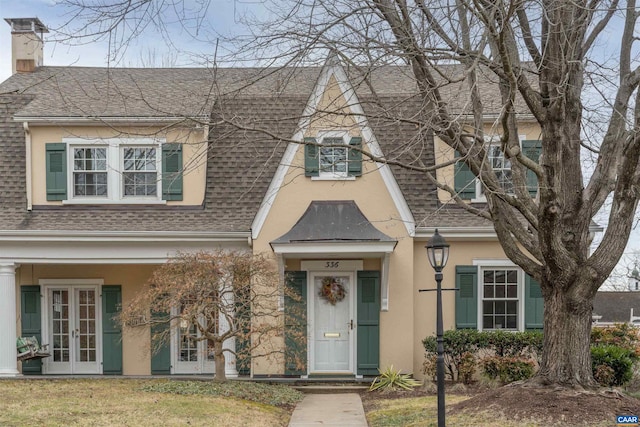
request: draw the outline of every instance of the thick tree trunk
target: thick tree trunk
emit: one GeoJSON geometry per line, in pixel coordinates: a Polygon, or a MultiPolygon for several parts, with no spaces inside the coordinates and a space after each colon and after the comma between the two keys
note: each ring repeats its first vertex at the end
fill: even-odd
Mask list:
{"type": "Polygon", "coordinates": [[[225,370],[225,356],[223,350],[223,346],[221,341],[214,341],[214,352],[215,372],[214,381],[219,382],[224,382],[227,380],[225,370]]]}
{"type": "MultiPolygon", "coordinates": [[[[590,341],[592,308],[593,298],[585,296],[570,296],[571,292],[567,292],[566,288],[556,286],[545,293],[544,338],[544,350],[540,370],[532,382],[544,385],[554,385],[583,389],[596,388],[597,384],[593,377],[591,366],[590,341]]],[[[583,283],[575,283],[570,289],[583,289],[589,284],[583,283]]]]}

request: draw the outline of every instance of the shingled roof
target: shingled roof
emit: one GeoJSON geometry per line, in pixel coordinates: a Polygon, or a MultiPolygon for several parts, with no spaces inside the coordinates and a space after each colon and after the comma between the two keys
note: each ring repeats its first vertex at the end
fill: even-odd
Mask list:
{"type": "MultiPolygon", "coordinates": [[[[62,67],[40,67],[34,73],[17,73],[0,85],[2,107],[0,121],[0,172],[5,179],[1,182],[0,205],[0,230],[155,231],[185,231],[248,232],[290,138],[294,135],[300,118],[321,70],[317,67],[273,70],[254,68],[208,69],[137,69],[62,67]],[[26,209],[24,135],[22,124],[12,118],[28,120],[99,119],[106,121],[129,118],[161,120],[211,116],[216,124],[210,128],[209,156],[205,199],[202,206],[70,206],[38,207],[29,213],[26,209]],[[246,129],[241,129],[225,120],[215,122],[222,114],[246,124],[246,129]],[[252,126],[269,132],[248,131],[252,126]]],[[[373,131],[386,157],[408,163],[420,161],[433,166],[433,140],[409,120],[398,120],[399,117],[410,118],[424,112],[408,68],[387,66],[368,71],[365,79],[353,69],[348,71],[373,131]],[[412,157],[412,152],[421,152],[420,157],[412,157]],[[417,143],[422,150],[414,150],[417,143]]],[[[420,174],[398,166],[390,166],[419,226],[489,225],[486,221],[459,209],[443,207],[438,204],[436,189],[420,174]]],[[[460,112],[467,107],[467,99],[451,97],[451,102],[460,112]]],[[[494,88],[488,80],[483,83],[494,88]]]]}

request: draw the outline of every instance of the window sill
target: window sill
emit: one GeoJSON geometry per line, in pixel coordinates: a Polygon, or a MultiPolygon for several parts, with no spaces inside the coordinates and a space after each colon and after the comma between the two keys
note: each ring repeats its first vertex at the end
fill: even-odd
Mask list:
{"type": "Polygon", "coordinates": [[[355,176],[343,176],[345,177],[339,176],[319,176],[317,177],[311,177],[312,182],[313,181],[353,181],[357,180],[355,176]]]}
{"type": "Polygon", "coordinates": [[[149,199],[122,199],[118,200],[106,199],[71,199],[67,200],[63,200],[62,203],[64,205],[85,205],[89,204],[94,205],[152,205],[166,205],[167,200],[149,199]]]}

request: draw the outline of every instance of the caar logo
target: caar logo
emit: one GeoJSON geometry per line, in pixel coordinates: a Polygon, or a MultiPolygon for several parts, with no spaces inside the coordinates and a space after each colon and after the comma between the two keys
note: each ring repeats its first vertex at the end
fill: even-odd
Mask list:
{"type": "Polygon", "coordinates": [[[618,416],[617,417],[617,425],[620,426],[638,426],[639,421],[638,420],[638,416],[632,415],[620,415],[618,416]]]}

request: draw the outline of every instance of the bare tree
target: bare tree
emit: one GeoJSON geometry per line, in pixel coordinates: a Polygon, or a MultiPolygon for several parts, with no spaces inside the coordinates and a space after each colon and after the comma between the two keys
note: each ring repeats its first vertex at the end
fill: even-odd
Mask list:
{"type": "MultiPolygon", "coordinates": [[[[196,348],[198,342],[206,341],[207,357],[212,357],[215,364],[215,381],[225,381],[225,358],[234,355],[245,364],[252,357],[282,357],[283,350],[275,343],[283,338],[282,312],[278,308],[278,298],[285,293],[295,301],[300,297],[279,287],[280,280],[271,260],[263,256],[245,252],[219,250],[214,252],[182,253],[156,269],[146,285],[123,309],[120,316],[122,322],[133,327],[152,327],[152,351],[156,351],[169,341],[171,334],[179,334],[179,339],[188,341],[188,348],[196,348]],[[235,351],[232,345],[224,345],[231,340],[236,340],[235,351]]],[[[304,335],[289,331],[288,340],[304,340],[304,335]]],[[[303,363],[289,359],[289,363],[303,363]]]]}
{"type": "MultiPolygon", "coordinates": [[[[420,153],[414,153],[415,161],[403,165],[424,173],[425,178],[450,194],[452,202],[492,223],[506,255],[540,282],[545,303],[543,360],[533,384],[594,388],[589,347],[592,303],[596,293],[621,258],[630,233],[640,193],[640,142],[636,136],[640,124],[639,81],[635,45],[638,14],[635,0],[556,0],[440,1],[372,0],[356,2],[337,0],[275,1],[265,9],[263,22],[248,21],[252,36],[234,39],[233,59],[272,64],[291,65],[311,62],[329,49],[337,52],[367,79],[369,71],[383,65],[404,65],[413,78],[423,108],[411,118],[423,130],[424,139],[433,135],[460,154],[459,158],[481,182],[487,205],[467,204],[454,187],[436,178],[437,165],[420,163],[420,153]],[[542,156],[533,158],[523,151],[518,136],[524,117],[539,125],[542,156]],[[590,223],[608,199],[611,203],[609,224],[594,252],[590,252],[590,223]],[[500,152],[512,167],[508,180],[497,174],[488,158],[491,135],[498,135],[500,152]],[[497,99],[487,99],[483,90],[486,81],[499,87],[497,99]],[[530,194],[527,177],[535,177],[539,188],[535,197],[530,194]],[[457,96],[467,100],[463,108],[453,109],[450,99],[457,96]],[[592,160],[588,169],[583,162],[585,154],[592,160]],[[608,37],[610,46],[605,53],[602,44],[608,37]],[[487,117],[493,121],[488,132],[487,117]]],[[[144,16],[143,11],[154,3],[148,0],[131,4],[89,9],[97,17],[116,25],[126,16],[144,16]]],[[[388,153],[382,158],[373,159],[401,164],[388,153]]],[[[424,141],[415,140],[415,151],[424,147],[424,141]]],[[[412,148],[404,144],[403,153],[412,148]]]]}

